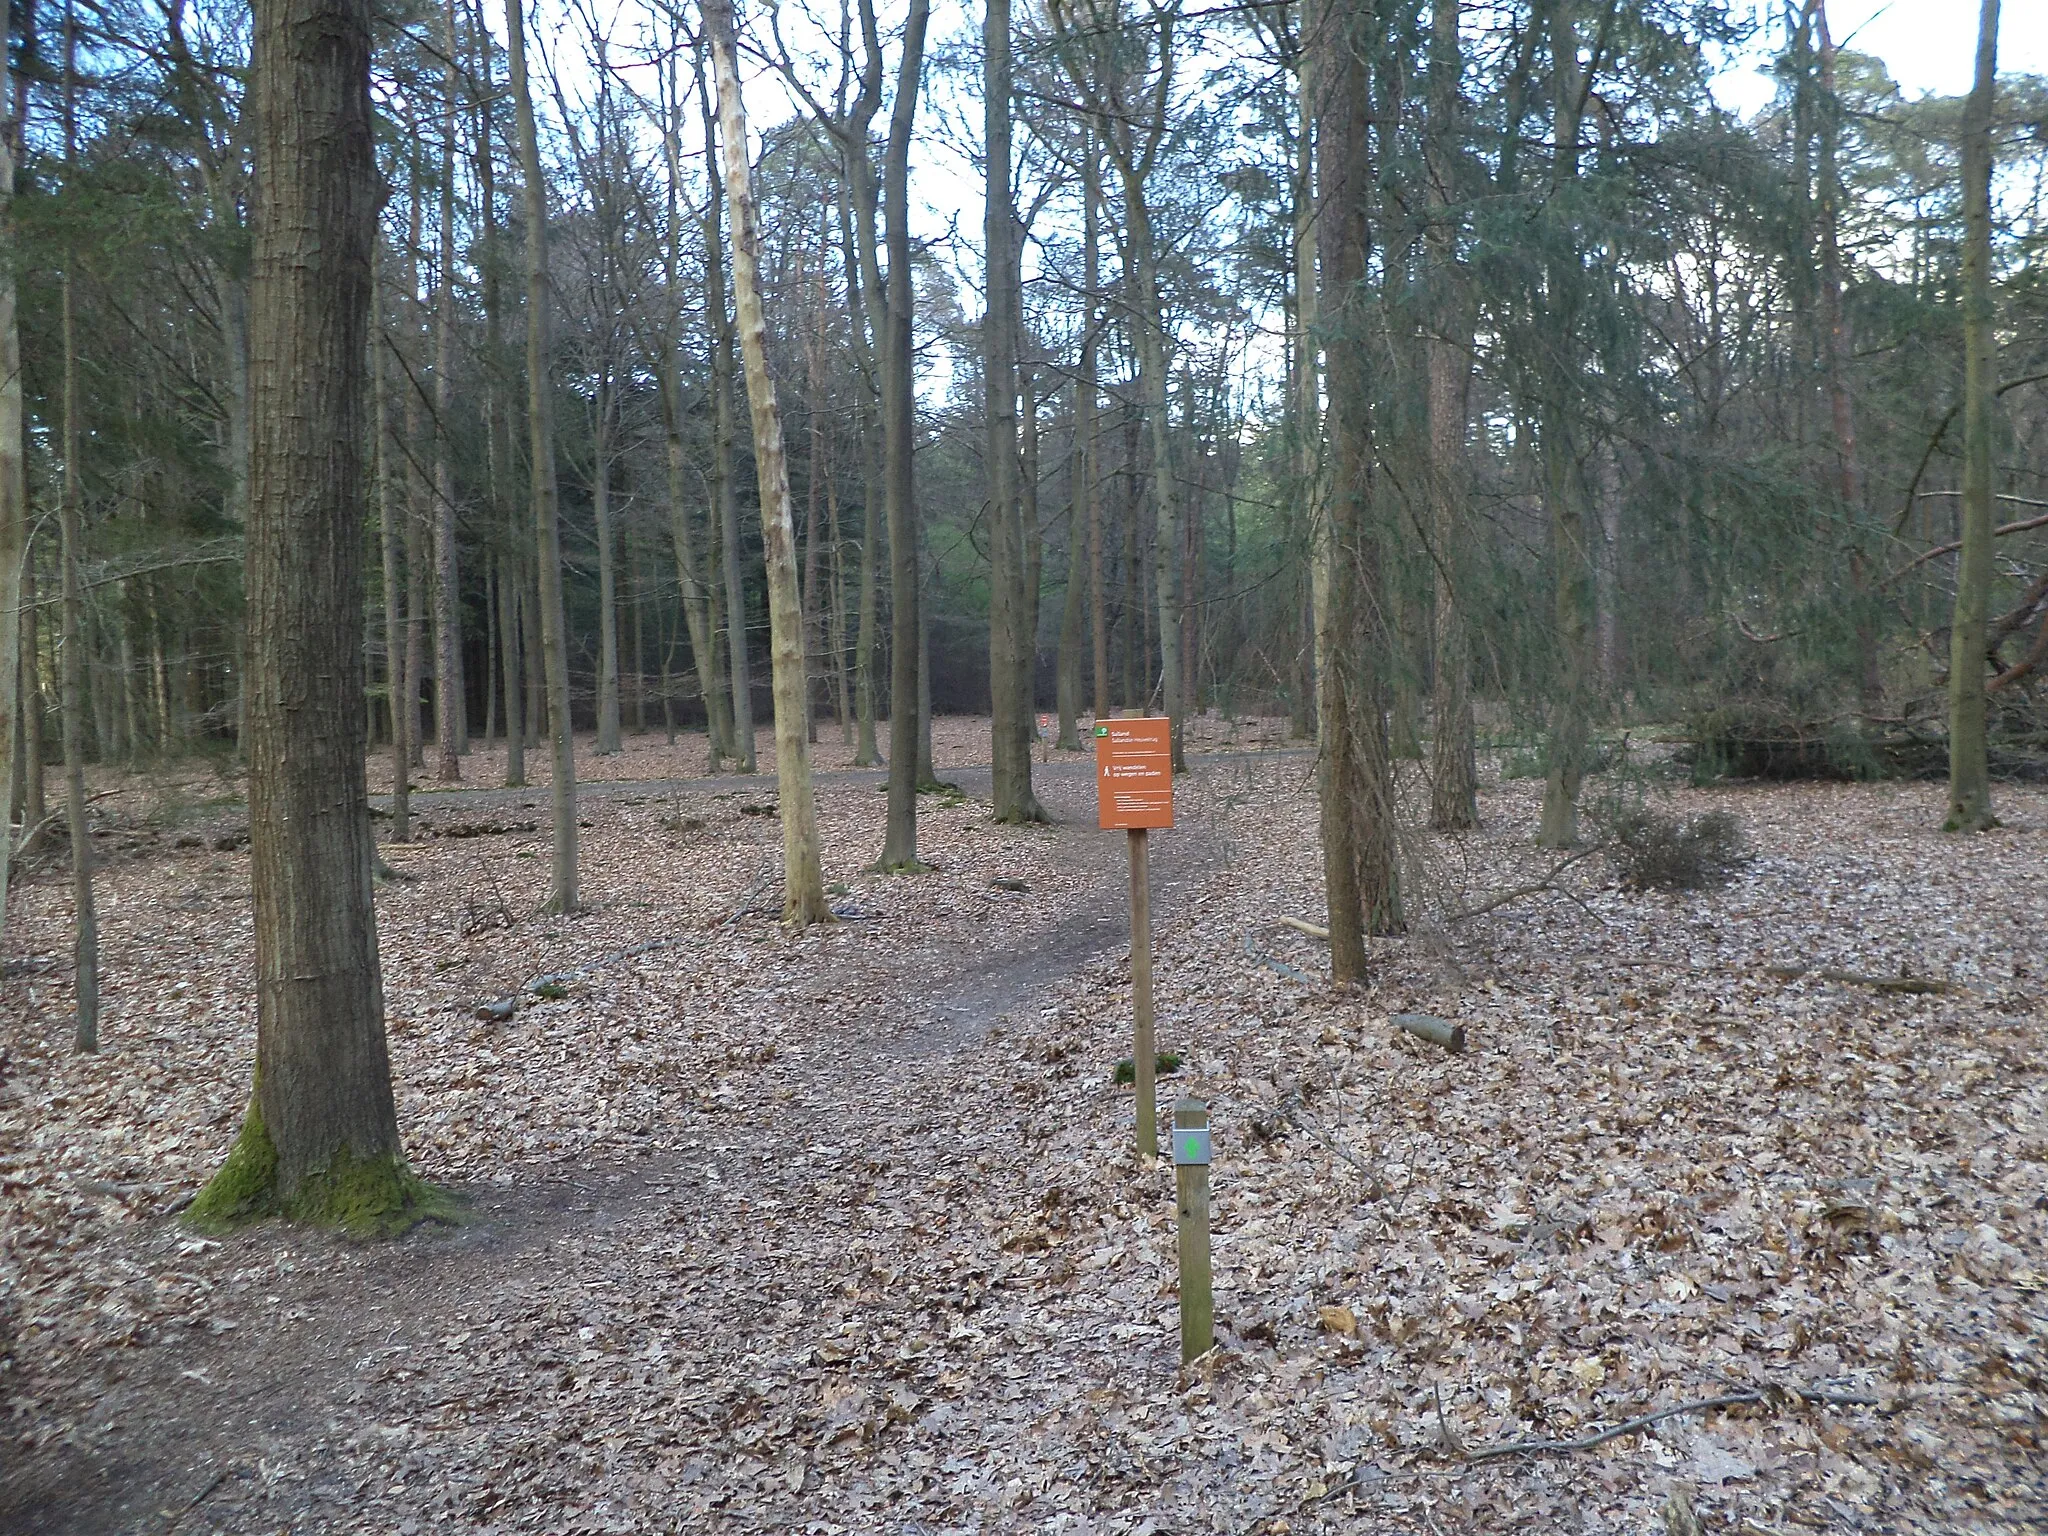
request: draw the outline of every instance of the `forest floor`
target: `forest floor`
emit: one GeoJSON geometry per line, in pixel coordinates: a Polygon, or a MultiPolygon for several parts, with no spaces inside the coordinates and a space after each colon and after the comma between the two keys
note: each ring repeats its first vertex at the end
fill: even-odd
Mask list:
{"type": "Polygon", "coordinates": [[[1939,785],[1650,787],[1660,808],[1732,810],[1751,855],[1726,887],[1682,896],[1625,891],[1597,857],[1482,917],[1455,915],[1553,869],[1530,844],[1540,785],[1485,778],[1485,831],[1409,847],[1409,934],[1373,942],[1373,985],[1333,994],[1323,946],[1273,919],[1320,916],[1311,762],[1273,727],[1211,732],[1179,792],[1180,827],[1154,837],[1160,1043],[1187,1058],[1161,1091],[1201,1094],[1213,1113],[1218,1352],[1185,1371],[1178,1362],[1171,1169],[1136,1162],[1130,1093],[1111,1078],[1130,1045],[1122,837],[1095,831],[1090,764],[1057,754],[1038,774],[1050,825],[993,827],[973,722],[941,722],[937,757],[966,795],[922,802],[928,877],[869,877],[884,808],[872,774],[820,774],[826,874],[844,922],[793,937],[779,929],[773,777],[686,783],[703,743],[635,742],[626,777],[583,799],[583,916],[537,915],[547,870],[544,793],[423,792],[421,840],[381,851],[405,875],[377,897],[400,1118],[415,1167],[469,1199],[469,1222],[371,1246],[273,1227],[204,1240],[174,1219],[233,1139],[253,1059],[247,864],[231,785],[158,773],[102,800],[103,1051],[70,1054],[67,885],[56,867],[33,871],[12,899],[0,1015],[0,1531],[775,1531],[843,1532],[2039,1531],[2048,1520],[2048,939],[2048,791],[2001,786],[1999,831],[1943,838],[1939,785]],[[1641,1414],[1726,1397],[1582,1451],[1484,1456],[1508,1441],[1582,1438],[1641,1414]],[[1462,1021],[1471,1049],[1452,1056],[1388,1026],[1408,1009],[1462,1021]],[[1792,965],[1947,983],[1927,995],[1771,972],[1792,965]],[[526,1004],[497,1024],[477,1007],[519,994],[526,1004]]]}

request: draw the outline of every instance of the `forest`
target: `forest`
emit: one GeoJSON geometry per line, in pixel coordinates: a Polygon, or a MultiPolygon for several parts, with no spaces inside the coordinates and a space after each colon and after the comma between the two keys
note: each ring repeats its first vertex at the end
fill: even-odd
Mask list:
{"type": "Polygon", "coordinates": [[[1910,92],[1829,0],[563,0],[8,0],[0,155],[0,1531],[1611,1532],[2038,1531],[2048,1512],[2048,80],[2000,57],[2040,39],[2026,4],[1922,5],[1972,51],[1966,90],[1910,92]]]}

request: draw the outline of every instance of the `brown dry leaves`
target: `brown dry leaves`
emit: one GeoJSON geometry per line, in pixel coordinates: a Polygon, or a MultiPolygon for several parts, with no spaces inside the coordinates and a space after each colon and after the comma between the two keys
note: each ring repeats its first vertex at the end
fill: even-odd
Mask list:
{"type": "MultiPolygon", "coordinates": [[[[1928,786],[1727,790],[1677,800],[1735,808],[1757,856],[1727,890],[1680,898],[1619,892],[1589,860],[1571,897],[1535,897],[1454,929],[1375,941],[1376,985],[1360,1000],[1327,995],[1322,947],[1271,919],[1319,913],[1308,758],[1275,754],[1201,764],[1157,850],[1160,1038],[1213,1109],[1219,1355],[1178,1373],[1170,1173],[1133,1167],[1130,1098],[1108,1080],[1128,1044],[1129,972],[1120,949],[1122,839],[1094,832],[1085,773],[1045,776],[1059,828],[993,829],[982,805],[926,809],[929,880],[871,879],[882,799],[865,783],[825,788],[826,872],[857,921],[794,939],[743,907],[774,907],[776,839],[759,791],[618,791],[586,802],[584,918],[532,918],[546,873],[542,833],[432,838],[388,856],[422,878],[379,895],[403,1125],[421,1171],[477,1192],[484,1227],[366,1251],[276,1230],[200,1245],[160,1218],[213,1169],[234,1129],[250,1054],[245,861],[202,847],[108,870],[108,1054],[83,1062],[65,1054],[64,976],[54,967],[9,980],[0,1140],[15,1368],[6,1379],[17,1449],[113,1456],[143,1424],[193,1440],[187,1493],[230,1466],[204,1507],[216,1528],[655,1529],[1235,1530],[1651,1528],[1676,1488],[1710,1529],[2024,1529],[2041,1520],[2048,1111],[2039,1055],[2048,906],[2048,795],[2003,789],[2004,830],[1964,842],[1935,834],[1939,793],[1928,786]],[[1688,1415],[1574,1458],[1460,1464],[1458,1446],[1575,1434],[1669,1403],[1772,1383],[1878,1395],[1889,1406],[1688,1415]],[[307,1414],[242,1444],[206,1427],[267,1380],[299,1378],[307,1336],[325,1347],[307,1414]],[[1783,962],[1949,977],[1968,992],[1911,998],[1761,974],[1783,962]],[[1462,1020],[1472,1049],[1454,1058],[1385,1025],[1406,1009],[1462,1020]],[[547,973],[569,993],[487,1026],[470,1010],[547,973]],[[516,923],[464,933],[466,911],[494,883],[516,923]],[[1011,1016],[984,1044],[991,997],[1011,1016]]],[[[1424,916],[1536,877],[1533,790],[1488,789],[1488,833],[1417,850],[1424,916]]],[[[65,917],[57,881],[27,891],[10,953],[58,956],[65,917]]],[[[419,797],[431,827],[546,816],[419,797]]]]}

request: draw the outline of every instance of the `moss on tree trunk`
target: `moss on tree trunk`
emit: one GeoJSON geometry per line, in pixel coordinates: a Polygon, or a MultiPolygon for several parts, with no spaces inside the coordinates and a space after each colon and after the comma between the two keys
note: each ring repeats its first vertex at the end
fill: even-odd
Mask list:
{"type": "Polygon", "coordinates": [[[260,1103],[252,1098],[240,1132],[225,1163],[187,1209],[186,1224],[202,1232],[218,1232],[269,1218],[340,1229],[358,1238],[395,1237],[425,1222],[455,1223],[461,1214],[456,1197],[419,1179],[396,1153],[359,1158],[347,1145],[338,1148],[326,1169],[304,1176],[289,1191],[279,1187],[277,1151],[262,1118],[260,1103]]]}

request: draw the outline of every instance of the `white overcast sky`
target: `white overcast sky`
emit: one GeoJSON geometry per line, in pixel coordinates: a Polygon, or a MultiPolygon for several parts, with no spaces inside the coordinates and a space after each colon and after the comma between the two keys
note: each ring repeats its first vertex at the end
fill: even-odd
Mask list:
{"type": "MultiPolygon", "coordinates": [[[[1979,17],[1977,0],[1831,0],[1827,7],[1832,34],[1838,46],[1882,58],[1891,76],[1909,98],[1927,94],[1958,95],[1969,90],[1974,69],[1979,17]]],[[[2048,74],[2048,0],[2003,0],[1998,63],[2002,74],[2048,74]]],[[[1772,83],[1752,65],[1737,65],[1724,76],[1716,92],[1725,105],[1746,115],[1769,102],[1772,83]]],[[[1737,14],[1780,13],[1782,5],[1737,0],[1737,14]]],[[[1772,27],[1768,34],[1775,45],[1782,45],[1782,27],[1772,27]]]]}

